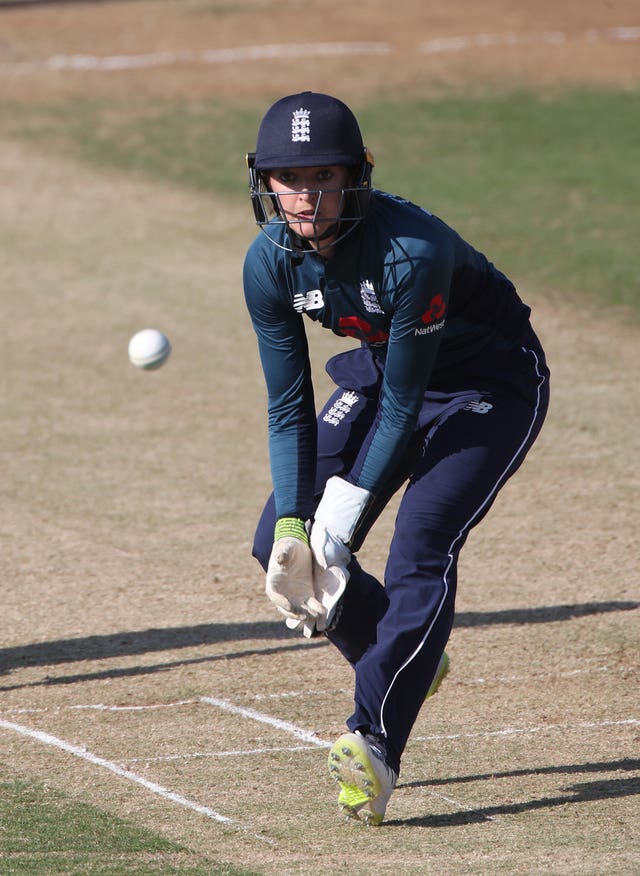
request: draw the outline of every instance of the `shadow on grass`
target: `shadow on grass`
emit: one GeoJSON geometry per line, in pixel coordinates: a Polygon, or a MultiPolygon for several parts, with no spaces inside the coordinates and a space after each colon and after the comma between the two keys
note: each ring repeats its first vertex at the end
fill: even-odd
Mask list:
{"type": "MultiPolygon", "coordinates": [[[[24,668],[117,658],[225,643],[274,640],[280,643],[271,647],[249,649],[131,667],[106,669],[98,672],[82,673],[58,677],[50,677],[31,683],[0,686],[0,691],[29,687],[72,683],[110,678],[132,677],[166,671],[182,666],[293,651],[311,647],[324,647],[329,644],[324,638],[316,641],[301,640],[299,633],[289,631],[282,622],[255,622],[215,623],[181,627],[122,632],[37,643],[0,649],[0,674],[24,668]]],[[[565,621],[575,618],[612,612],[633,610],[640,607],[640,602],[618,601],[503,610],[492,612],[462,612],[456,616],[455,627],[472,627],[502,624],[532,624],[565,621]]]]}
{"type": "MultiPolygon", "coordinates": [[[[385,820],[386,826],[439,827],[459,826],[490,821],[497,816],[510,815],[571,804],[589,802],[640,795],[640,775],[627,778],[612,778],[570,785],[562,790],[560,795],[466,809],[452,813],[439,813],[405,819],[385,820]]],[[[405,782],[397,787],[412,788],[421,787],[432,788],[461,783],[527,776],[550,775],[571,775],[604,772],[634,772],[640,770],[640,759],[624,759],[615,761],[543,767],[535,769],[524,769],[488,774],[482,774],[428,781],[405,782]]]]}

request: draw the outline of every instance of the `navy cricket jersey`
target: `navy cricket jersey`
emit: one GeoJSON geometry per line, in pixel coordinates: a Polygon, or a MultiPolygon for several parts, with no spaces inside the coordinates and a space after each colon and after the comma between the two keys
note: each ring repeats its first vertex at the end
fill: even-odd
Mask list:
{"type": "MultiPolygon", "coordinates": [[[[372,351],[384,373],[377,420],[348,479],[375,494],[385,482],[414,429],[426,389],[437,387],[445,376],[473,379],[472,360],[480,352],[518,344],[528,325],[529,309],[519,298],[512,283],[485,258],[440,219],[406,200],[373,190],[366,219],[334,249],[329,260],[310,250],[302,256],[279,248],[261,232],[249,248],[244,265],[245,298],[257,337],[268,394],[269,453],[277,516],[312,516],[316,459],[316,416],[304,316],[339,335],[357,338],[372,351]]],[[[268,233],[285,246],[290,245],[284,224],[270,225],[268,233]]]]}

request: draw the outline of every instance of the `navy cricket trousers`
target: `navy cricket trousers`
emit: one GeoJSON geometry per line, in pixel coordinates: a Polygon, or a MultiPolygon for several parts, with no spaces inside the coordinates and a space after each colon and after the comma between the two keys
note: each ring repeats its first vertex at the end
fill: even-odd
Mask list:
{"type": "MultiPolygon", "coordinates": [[[[417,428],[384,493],[376,496],[354,539],[349,581],[339,621],[328,637],[355,669],[355,709],[346,726],[385,737],[388,763],[399,773],[401,755],[435,673],[453,625],[458,555],[471,529],[484,517],[504,483],[518,469],[537,436],[545,418],[549,397],[549,374],[540,344],[532,332],[525,346],[477,357],[464,372],[448,375],[426,393],[417,428]],[[384,576],[384,586],[360,566],[355,554],[390,497],[404,485],[384,576]]],[[[327,370],[338,386],[318,417],[317,500],[330,476],[348,474],[368,437],[376,415],[382,376],[381,367],[365,347],[340,354],[328,362],[327,370]]],[[[275,511],[271,496],[258,523],[253,553],[266,570],[273,542],[275,511]]]]}

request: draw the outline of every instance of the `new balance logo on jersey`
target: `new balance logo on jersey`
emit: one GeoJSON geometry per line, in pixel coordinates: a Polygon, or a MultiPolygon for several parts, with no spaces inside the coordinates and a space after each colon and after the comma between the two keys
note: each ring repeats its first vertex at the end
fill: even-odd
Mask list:
{"type": "Polygon", "coordinates": [[[362,301],[367,312],[382,314],[383,310],[380,306],[376,297],[374,287],[372,282],[368,280],[363,280],[360,285],[360,293],[362,301]]]}
{"type": "Polygon", "coordinates": [[[293,298],[294,308],[297,312],[302,313],[308,311],[321,309],[324,305],[323,295],[319,289],[315,289],[304,293],[295,293],[293,298]]]}
{"type": "Polygon", "coordinates": [[[478,414],[485,414],[493,409],[493,405],[485,401],[472,400],[464,408],[464,410],[468,410],[478,414]]]}
{"type": "Polygon", "coordinates": [[[340,398],[335,401],[327,412],[323,417],[323,421],[334,426],[338,426],[356,403],[360,397],[354,392],[347,391],[342,394],[340,398]]]}

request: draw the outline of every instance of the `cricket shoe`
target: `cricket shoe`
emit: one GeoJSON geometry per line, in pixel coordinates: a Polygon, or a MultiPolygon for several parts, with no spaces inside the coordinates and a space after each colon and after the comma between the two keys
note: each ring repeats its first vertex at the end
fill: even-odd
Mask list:
{"type": "Polygon", "coordinates": [[[396,785],[397,773],[384,761],[384,753],[376,744],[374,737],[366,737],[357,731],[341,735],[331,748],[328,764],[330,776],[340,785],[338,803],[343,813],[349,818],[360,820],[369,825],[379,825],[384,817],[388,801],[396,785]]]}
{"type": "Polygon", "coordinates": [[[426,695],[425,700],[434,695],[438,690],[442,681],[447,674],[449,670],[450,663],[449,658],[446,652],[443,652],[438,665],[434,678],[426,695]]]}

